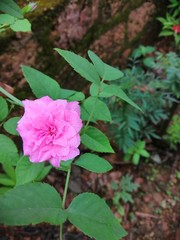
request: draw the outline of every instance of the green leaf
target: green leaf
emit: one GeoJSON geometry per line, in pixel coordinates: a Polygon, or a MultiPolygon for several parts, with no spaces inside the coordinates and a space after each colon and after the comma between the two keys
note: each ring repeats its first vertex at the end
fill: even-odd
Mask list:
{"type": "Polygon", "coordinates": [[[12,187],[0,187],[0,196],[7,192],[8,191],[12,189],[12,187]]]}
{"type": "Polygon", "coordinates": [[[116,182],[111,182],[111,188],[116,191],[118,190],[119,186],[120,185],[116,182]]]}
{"type": "Polygon", "coordinates": [[[4,172],[12,179],[15,181],[16,181],[15,170],[16,169],[12,166],[6,163],[7,164],[4,163],[2,167],[3,167],[4,172]]]}
{"type": "MultiPolygon", "coordinates": [[[[85,109],[82,104],[81,107],[81,118],[84,122],[85,121],[89,120],[90,115],[85,109]]],[[[95,124],[96,121],[93,117],[93,115],[90,120],[90,122],[94,122],[95,124]]]]}
{"type": "Polygon", "coordinates": [[[114,95],[111,93],[105,92],[104,89],[105,88],[108,86],[110,86],[110,85],[103,83],[102,82],[100,87],[96,84],[91,84],[90,88],[90,92],[91,96],[97,96],[97,95],[100,90],[99,97],[101,97],[106,98],[111,97],[114,95]]]}
{"type": "Polygon", "coordinates": [[[120,187],[122,191],[127,192],[132,192],[136,190],[138,190],[136,189],[140,186],[137,184],[132,182],[132,179],[130,175],[129,174],[125,174],[127,175],[123,176],[120,182],[120,187]]]}
{"type": "Polygon", "coordinates": [[[15,22],[16,18],[8,14],[0,14],[0,24],[1,24],[5,25],[3,24],[8,25],[13,24],[15,22]]]}
{"type": "Polygon", "coordinates": [[[16,165],[16,163],[19,157],[18,155],[18,151],[16,147],[16,146],[12,140],[6,136],[2,134],[0,134],[0,163],[4,163],[7,164],[5,163],[12,165],[16,165]]]}
{"type": "Polygon", "coordinates": [[[17,131],[16,132],[17,124],[17,123],[20,119],[20,117],[13,117],[9,119],[8,119],[4,124],[3,126],[5,130],[9,133],[13,135],[17,135],[17,136],[19,135],[17,131]]]}
{"type": "Polygon", "coordinates": [[[146,158],[149,158],[150,156],[149,152],[148,152],[144,149],[140,151],[140,155],[146,158]]]}
{"type": "Polygon", "coordinates": [[[44,179],[48,174],[52,168],[52,167],[50,164],[49,166],[45,166],[38,176],[36,177],[35,181],[40,181],[44,179]]]}
{"type": "Polygon", "coordinates": [[[114,93],[114,95],[125,101],[134,107],[141,111],[142,111],[138,106],[138,105],[133,102],[120,87],[117,87],[116,85],[112,85],[107,87],[103,90],[106,92],[111,93],[109,92],[114,93]]]}
{"type": "Polygon", "coordinates": [[[64,171],[68,171],[70,168],[72,164],[73,159],[72,159],[65,161],[61,161],[60,164],[60,170],[64,171]]]}
{"type": "Polygon", "coordinates": [[[69,221],[87,235],[98,240],[118,240],[125,236],[126,236],[126,232],[119,223],[117,219],[115,218],[105,201],[98,196],[94,194],[90,193],[85,193],[78,195],[71,203],[67,211],[69,221]]]}
{"type": "Polygon", "coordinates": [[[93,52],[89,50],[88,53],[88,54],[96,69],[98,73],[104,81],[105,80],[112,81],[112,80],[116,80],[122,77],[123,75],[123,73],[119,70],[105,63],[93,52]]]}
{"type": "Polygon", "coordinates": [[[75,90],[62,89],[61,87],[61,92],[59,98],[64,99],[66,99],[70,101],[80,101],[84,100],[85,96],[82,92],[74,91],[75,90]]]}
{"type": "Polygon", "coordinates": [[[79,166],[93,172],[98,173],[104,173],[112,169],[112,167],[110,163],[106,160],[94,154],[88,153],[82,155],[75,161],[75,165],[79,166]]]}
{"type": "Polygon", "coordinates": [[[68,100],[71,101],[81,101],[85,99],[85,95],[81,92],[75,92],[72,96],[68,97],[68,100]]]}
{"type": "Polygon", "coordinates": [[[131,194],[125,191],[123,191],[120,193],[120,197],[124,203],[125,203],[129,202],[133,204],[134,201],[133,200],[131,194]]]}
{"type": "Polygon", "coordinates": [[[16,185],[20,185],[31,182],[37,178],[42,171],[44,167],[44,163],[32,163],[30,162],[28,157],[27,156],[23,156],[18,162],[16,168],[15,173],[16,171],[16,185]]]}
{"type": "Polygon", "coordinates": [[[61,89],[58,83],[54,80],[48,76],[33,68],[26,66],[22,66],[22,70],[24,75],[30,86],[33,92],[37,98],[40,98],[44,96],[48,96],[52,98],[53,99],[57,99],[59,98],[61,93],[61,89]]]}
{"type": "Polygon", "coordinates": [[[1,174],[0,172],[0,185],[9,186],[15,186],[15,181],[10,178],[9,177],[9,176],[5,174],[1,174]]]}
{"type": "Polygon", "coordinates": [[[152,57],[148,57],[143,60],[144,65],[150,68],[156,67],[155,66],[154,58],[152,57]]]}
{"type": "Polygon", "coordinates": [[[9,111],[8,109],[8,105],[6,101],[3,97],[0,96],[0,110],[1,108],[0,113],[0,121],[4,120],[7,116],[9,111]]]}
{"type": "Polygon", "coordinates": [[[48,184],[40,183],[27,183],[29,184],[22,185],[10,190],[0,197],[0,223],[8,225],[22,225],[35,224],[45,222],[58,225],[62,223],[66,220],[66,216],[65,212],[61,209],[62,201],[59,195],[55,189],[48,184]]]}
{"type": "Polygon", "coordinates": [[[158,20],[162,23],[165,24],[167,20],[165,18],[159,17],[156,19],[158,20]]]}
{"type": "Polygon", "coordinates": [[[23,15],[21,10],[17,4],[12,0],[0,0],[0,11],[7,13],[17,18],[23,18],[23,15]]]}
{"type": "Polygon", "coordinates": [[[132,52],[131,56],[136,59],[140,57],[141,55],[142,57],[142,53],[140,49],[138,48],[136,49],[132,52]]]}
{"type": "Polygon", "coordinates": [[[10,27],[13,31],[18,32],[30,32],[31,30],[31,23],[26,19],[24,19],[20,20],[22,19],[15,21],[14,23],[10,25],[10,27]]]}
{"type": "Polygon", "coordinates": [[[57,48],[55,50],[67,61],[74,70],[87,80],[91,82],[95,83],[99,85],[100,84],[100,80],[95,68],[88,60],[72,52],[66,50],[62,50],[57,48]]]}
{"type": "MultiPolygon", "coordinates": [[[[118,209],[118,213],[122,216],[125,216],[125,212],[124,207],[118,204],[117,209],[118,209]]],[[[122,221],[121,219],[120,221],[122,221]]]]}
{"type": "Polygon", "coordinates": [[[164,37],[165,36],[169,36],[173,35],[173,31],[168,30],[170,31],[167,30],[163,30],[159,35],[159,36],[164,37]]]}
{"type": "Polygon", "coordinates": [[[141,45],[136,49],[134,50],[131,56],[136,59],[140,57],[140,56],[144,56],[153,52],[154,50],[155,52],[155,48],[151,46],[145,46],[141,45]]]}
{"type": "Polygon", "coordinates": [[[152,53],[155,49],[155,48],[150,46],[146,46],[140,45],[140,47],[139,47],[143,56],[148,55],[146,54],[152,53]]]}
{"type": "Polygon", "coordinates": [[[80,101],[84,100],[85,96],[82,92],[74,91],[75,90],[63,89],[61,87],[61,90],[59,98],[64,99],[71,101],[80,101]]]}
{"type": "Polygon", "coordinates": [[[100,97],[102,96],[103,98],[103,92],[112,96],[115,96],[119,98],[128,103],[139,110],[142,111],[140,107],[129,98],[126,94],[119,86],[115,85],[108,85],[104,87],[102,93],[101,95],[100,93],[100,97]]]}
{"type": "Polygon", "coordinates": [[[144,149],[145,148],[146,142],[144,141],[137,141],[136,144],[135,144],[137,148],[144,149]]]}
{"type": "Polygon", "coordinates": [[[63,99],[67,99],[72,96],[76,93],[76,91],[67,89],[62,89],[61,87],[60,98],[63,99]]]}
{"type": "Polygon", "coordinates": [[[39,2],[29,2],[29,4],[25,5],[22,9],[23,14],[25,14],[33,12],[36,8],[38,6],[39,2]]]}
{"type": "Polygon", "coordinates": [[[138,153],[136,153],[133,155],[132,162],[133,160],[133,164],[138,165],[139,164],[140,156],[138,153]]]}
{"type": "MultiPolygon", "coordinates": [[[[101,90],[99,96],[100,97],[108,98],[114,96],[115,96],[125,101],[134,107],[141,111],[142,111],[137,104],[133,102],[119,86],[112,84],[110,85],[106,84],[102,83],[104,84],[101,84],[101,90]]],[[[97,96],[98,90],[99,92],[99,88],[96,84],[92,84],[90,88],[90,92],[91,96],[97,96]]]]}
{"type": "Polygon", "coordinates": [[[93,118],[97,120],[111,121],[112,120],[111,118],[111,114],[109,110],[109,109],[105,103],[95,97],[90,97],[86,99],[83,104],[84,107],[89,114],[93,111],[93,118]]]}
{"type": "Polygon", "coordinates": [[[99,152],[105,152],[114,153],[114,151],[111,146],[108,139],[101,131],[94,127],[89,126],[89,127],[84,130],[81,137],[81,140],[84,145],[90,149],[99,152]]]}
{"type": "Polygon", "coordinates": [[[150,46],[146,46],[145,52],[144,55],[149,54],[155,51],[157,49],[154,47],[150,46]]]}

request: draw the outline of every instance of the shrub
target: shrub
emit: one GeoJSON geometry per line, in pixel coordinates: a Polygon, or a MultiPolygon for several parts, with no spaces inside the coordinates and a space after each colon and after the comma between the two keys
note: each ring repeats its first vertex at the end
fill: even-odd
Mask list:
{"type": "Polygon", "coordinates": [[[159,52],[154,52],[154,48],[141,46],[133,52],[131,57],[129,60],[128,68],[123,71],[124,77],[115,82],[129,95],[130,95],[133,101],[140,106],[144,113],[142,114],[124,102],[120,101],[115,97],[113,97],[107,101],[112,113],[112,121],[109,125],[109,130],[118,147],[123,150],[124,153],[128,153],[128,149],[135,145],[136,141],[155,138],[160,139],[161,137],[157,126],[170,117],[170,110],[175,102],[178,102],[179,95],[180,77],[179,69],[180,65],[180,59],[173,51],[167,54],[163,54],[159,52]]]}
{"type": "Polygon", "coordinates": [[[177,149],[177,145],[180,144],[180,116],[178,115],[174,115],[170,124],[167,130],[167,134],[166,134],[165,138],[169,143],[171,147],[171,148],[176,149],[177,149]]]}

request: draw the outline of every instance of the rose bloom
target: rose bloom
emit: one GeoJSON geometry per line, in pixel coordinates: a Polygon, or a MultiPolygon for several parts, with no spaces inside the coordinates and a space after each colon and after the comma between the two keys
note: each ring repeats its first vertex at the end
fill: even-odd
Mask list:
{"type": "Polygon", "coordinates": [[[180,25],[175,25],[171,28],[177,33],[180,33],[180,25]]]}
{"type": "Polygon", "coordinates": [[[26,100],[22,101],[25,109],[25,113],[18,123],[17,130],[22,138],[23,142],[23,147],[24,155],[28,155],[31,162],[37,162],[50,161],[51,164],[56,167],[60,167],[60,161],[72,159],[80,154],[78,147],[80,144],[80,137],[79,133],[82,126],[82,122],[80,118],[80,108],[78,102],[68,102],[65,100],[52,100],[50,97],[46,96],[36,100],[26,100]]]}

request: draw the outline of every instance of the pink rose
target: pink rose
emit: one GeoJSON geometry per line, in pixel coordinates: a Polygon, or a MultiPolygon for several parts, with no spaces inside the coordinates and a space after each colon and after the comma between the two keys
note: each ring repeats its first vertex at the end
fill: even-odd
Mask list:
{"type": "Polygon", "coordinates": [[[38,162],[49,161],[53,166],[58,167],[60,166],[60,160],[67,160],[71,159],[75,157],[80,154],[78,147],[80,144],[80,137],[79,133],[82,126],[82,122],[80,118],[80,108],[78,102],[68,102],[65,100],[53,100],[47,96],[36,100],[25,100],[23,101],[25,112],[23,116],[18,123],[17,130],[22,138],[23,142],[23,147],[24,155],[28,155],[31,162],[38,162]]]}

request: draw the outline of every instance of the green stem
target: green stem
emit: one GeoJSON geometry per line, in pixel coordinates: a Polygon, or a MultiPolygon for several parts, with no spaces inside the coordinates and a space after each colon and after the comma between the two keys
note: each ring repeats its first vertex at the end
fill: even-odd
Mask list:
{"type": "MultiPolygon", "coordinates": [[[[90,122],[94,112],[96,104],[97,101],[100,93],[101,92],[101,85],[100,86],[100,87],[99,87],[97,95],[95,100],[95,104],[93,106],[92,110],[90,114],[87,122],[84,128],[87,128],[90,122]]],[[[102,84],[104,80],[103,78],[101,81],[101,84],[102,84]]]]}
{"type": "MultiPolygon", "coordinates": [[[[67,172],[66,180],[65,185],[63,197],[62,204],[62,209],[66,208],[65,207],[65,204],[66,200],[67,192],[69,184],[70,177],[71,171],[71,166],[70,166],[67,172]]],[[[63,224],[61,224],[60,227],[60,240],[63,240],[63,236],[62,232],[63,224]]]]}
{"type": "Polygon", "coordinates": [[[4,89],[1,87],[0,88],[0,92],[1,92],[13,101],[14,104],[21,106],[23,106],[22,102],[18,99],[9,93],[4,89]]]}
{"type": "Polygon", "coordinates": [[[63,224],[60,224],[60,234],[59,232],[60,236],[60,240],[63,240],[62,229],[63,224]]]}
{"type": "Polygon", "coordinates": [[[90,114],[87,122],[84,128],[87,128],[90,122],[94,112],[96,104],[99,94],[99,91],[98,94],[96,97],[95,102],[93,106],[92,110],[90,114]]]}
{"type": "Polygon", "coordinates": [[[70,177],[71,171],[71,166],[70,166],[67,173],[65,186],[63,198],[62,205],[63,210],[65,208],[65,204],[67,193],[68,188],[69,184],[70,177]]]}

